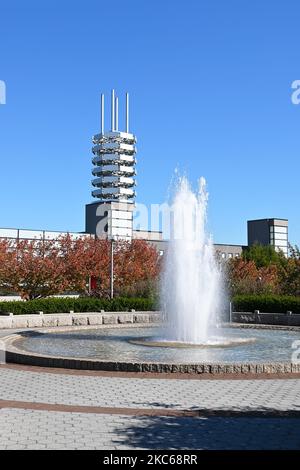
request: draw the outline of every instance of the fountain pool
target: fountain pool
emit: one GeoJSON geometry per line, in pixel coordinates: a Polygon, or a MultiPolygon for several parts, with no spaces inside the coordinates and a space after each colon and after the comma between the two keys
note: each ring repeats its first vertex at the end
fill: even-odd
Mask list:
{"type": "Polygon", "coordinates": [[[164,261],[164,267],[161,291],[161,306],[164,320],[160,327],[151,327],[143,328],[132,324],[131,327],[117,325],[113,328],[103,325],[96,329],[90,326],[85,329],[65,331],[39,331],[20,334],[7,339],[7,361],[29,364],[86,369],[153,372],[216,373],[265,373],[300,372],[300,363],[292,363],[293,345],[299,337],[299,331],[271,328],[237,328],[233,325],[225,326],[220,317],[224,305],[228,305],[223,294],[221,265],[217,262],[212,241],[206,230],[207,192],[204,178],[200,179],[199,191],[193,192],[186,178],[180,178],[172,204],[173,226],[172,235],[164,261]]]}
{"type": "Polygon", "coordinates": [[[147,347],[147,341],[153,342],[162,332],[160,327],[139,327],[101,328],[72,330],[61,332],[36,332],[26,333],[20,336],[16,344],[19,350],[36,355],[64,358],[77,358],[110,362],[141,363],[194,364],[204,364],[266,363],[275,361],[284,362],[290,362],[293,341],[299,338],[299,331],[272,330],[266,329],[226,328],[226,337],[229,342],[227,348],[223,345],[212,347],[208,346],[198,347],[190,347],[186,345],[182,347],[163,347],[157,343],[147,347]],[[253,341],[249,342],[249,336],[253,341]]]}

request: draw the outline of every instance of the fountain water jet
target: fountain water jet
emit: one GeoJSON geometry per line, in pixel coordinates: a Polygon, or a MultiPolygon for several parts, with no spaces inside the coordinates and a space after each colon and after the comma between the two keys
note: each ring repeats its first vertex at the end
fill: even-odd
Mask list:
{"type": "Polygon", "coordinates": [[[214,250],[211,237],[207,234],[206,229],[208,194],[206,190],[206,183],[204,178],[200,178],[198,193],[193,192],[186,177],[180,177],[172,206],[173,220],[171,238],[166,256],[161,293],[162,306],[167,318],[167,327],[164,331],[165,339],[169,342],[177,342],[198,345],[212,345],[216,343],[215,332],[217,316],[221,308],[222,289],[221,272],[215,259],[214,250]]]}
{"type": "Polygon", "coordinates": [[[178,181],[171,209],[172,222],[170,242],[165,256],[163,276],[161,290],[161,306],[165,316],[165,321],[159,337],[151,337],[130,339],[130,343],[153,347],[180,348],[232,347],[253,342],[254,338],[239,338],[228,336],[228,328],[225,337],[223,329],[220,325],[220,314],[225,306],[222,284],[222,274],[220,266],[217,262],[211,236],[206,231],[208,195],[204,178],[200,178],[198,192],[193,192],[186,177],[181,177],[178,181]]]}

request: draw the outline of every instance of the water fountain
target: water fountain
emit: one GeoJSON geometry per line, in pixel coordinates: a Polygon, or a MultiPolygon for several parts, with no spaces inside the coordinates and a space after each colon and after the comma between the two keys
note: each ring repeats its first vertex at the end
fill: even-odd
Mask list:
{"type": "Polygon", "coordinates": [[[79,330],[69,327],[62,331],[43,330],[39,332],[18,335],[8,340],[10,360],[15,362],[62,367],[107,370],[142,371],[148,372],[223,373],[300,372],[300,364],[291,364],[291,346],[294,340],[298,338],[298,331],[237,328],[221,322],[220,314],[228,303],[223,293],[222,282],[222,271],[215,255],[211,237],[207,234],[206,225],[208,196],[204,178],[200,179],[198,191],[193,192],[186,177],[179,178],[172,205],[172,223],[171,238],[165,259],[161,293],[161,304],[164,315],[163,325],[159,327],[134,325],[103,325],[79,330]]]}
{"type": "Polygon", "coordinates": [[[166,258],[161,291],[161,301],[163,310],[166,314],[168,326],[166,333],[167,339],[176,342],[194,344],[205,344],[209,343],[214,328],[218,319],[217,314],[221,308],[222,291],[221,286],[221,272],[216,262],[211,238],[206,234],[207,205],[208,197],[205,180],[201,178],[199,182],[199,189],[197,193],[193,192],[186,177],[181,177],[178,181],[177,188],[172,206],[173,221],[169,248],[166,258]]]}
{"type": "Polygon", "coordinates": [[[174,196],[171,206],[171,225],[169,246],[165,258],[161,289],[161,306],[165,321],[159,336],[151,338],[133,339],[133,343],[147,346],[188,348],[193,347],[212,347],[231,346],[256,340],[252,338],[236,338],[226,337],[221,325],[221,314],[226,297],[224,293],[221,267],[216,258],[212,240],[206,228],[208,195],[204,177],[200,178],[197,192],[193,191],[187,178],[183,176],[177,179],[175,186],[174,196]]]}

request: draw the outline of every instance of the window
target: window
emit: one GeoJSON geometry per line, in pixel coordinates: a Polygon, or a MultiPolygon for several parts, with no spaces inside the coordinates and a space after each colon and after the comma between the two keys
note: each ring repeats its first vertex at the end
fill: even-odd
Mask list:
{"type": "Polygon", "coordinates": [[[228,258],[232,258],[233,256],[232,252],[231,254],[230,252],[228,255],[228,258]]]}
{"type": "Polygon", "coordinates": [[[287,227],[278,226],[274,226],[274,232],[277,233],[282,233],[287,234],[287,227]]]}
{"type": "Polygon", "coordinates": [[[277,252],[282,251],[287,257],[288,251],[287,246],[283,247],[284,246],[275,246],[275,249],[277,252]]]}
{"type": "Polygon", "coordinates": [[[287,249],[288,245],[288,244],[287,242],[279,241],[280,242],[276,242],[275,241],[274,246],[284,247],[283,248],[287,249]]]}
{"type": "Polygon", "coordinates": [[[226,253],[223,252],[221,255],[222,259],[225,259],[226,257],[226,253]]]}
{"type": "Polygon", "coordinates": [[[270,244],[274,246],[282,246],[287,247],[288,239],[288,228],[287,226],[283,226],[273,225],[275,226],[270,226],[270,244]]]}
{"type": "Polygon", "coordinates": [[[281,233],[275,233],[275,240],[287,240],[287,234],[281,233]]]}

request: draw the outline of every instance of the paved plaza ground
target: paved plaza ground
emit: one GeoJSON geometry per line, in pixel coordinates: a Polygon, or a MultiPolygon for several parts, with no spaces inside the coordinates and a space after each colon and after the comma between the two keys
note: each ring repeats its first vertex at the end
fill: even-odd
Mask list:
{"type": "Polygon", "coordinates": [[[133,374],[126,374],[47,369],[13,365],[1,365],[0,370],[0,449],[218,449],[300,449],[300,378],[227,379],[157,377],[133,374]]]}
{"type": "Polygon", "coordinates": [[[0,367],[0,449],[135,449],[139,448],[154,449],[300,449],[300,379],[210,380],[196,379],[136,378],[96,373],[82,374],[70,371],[43,369],[9,365],[0,367]]]}

